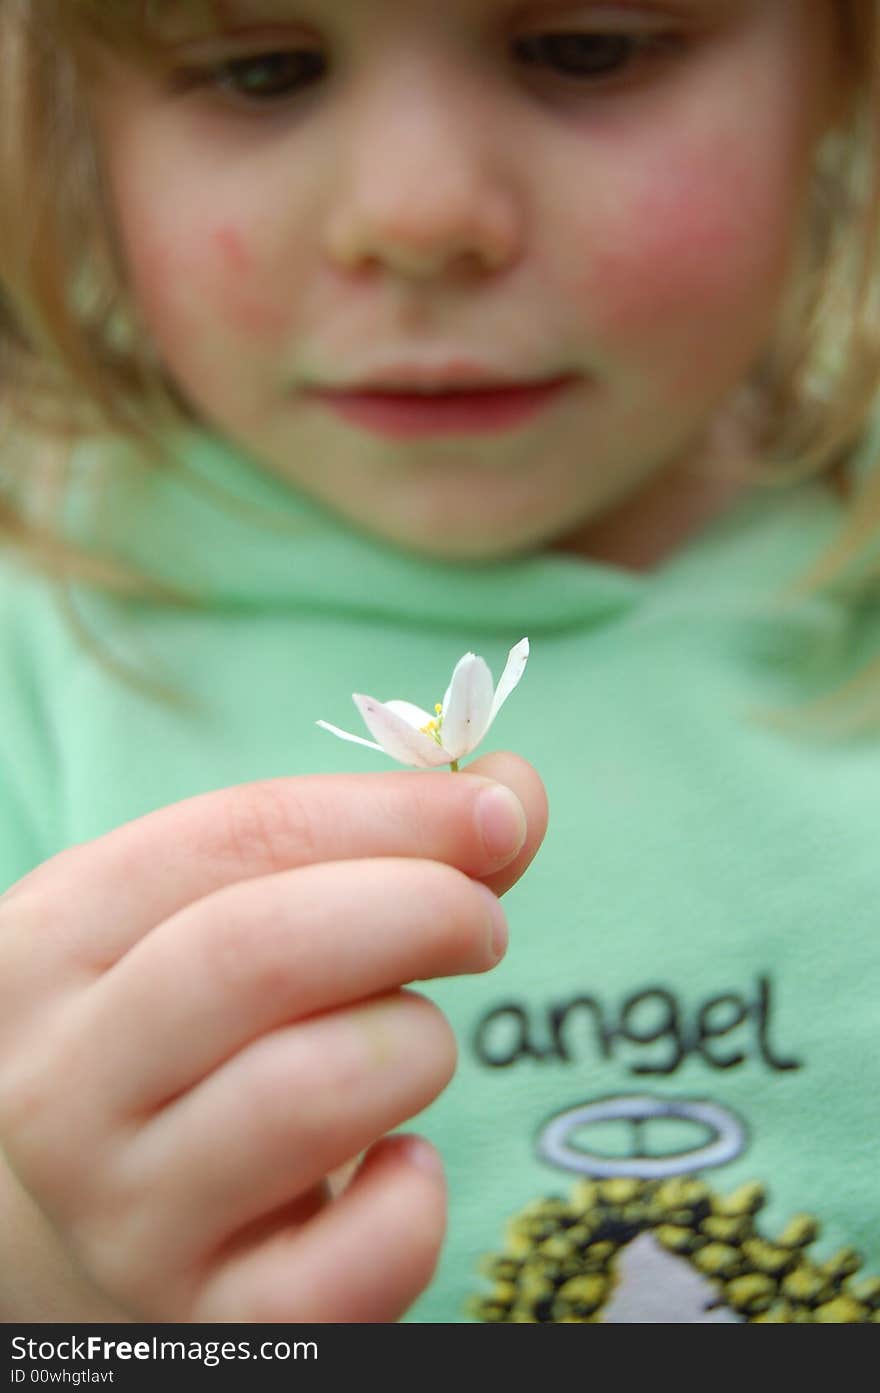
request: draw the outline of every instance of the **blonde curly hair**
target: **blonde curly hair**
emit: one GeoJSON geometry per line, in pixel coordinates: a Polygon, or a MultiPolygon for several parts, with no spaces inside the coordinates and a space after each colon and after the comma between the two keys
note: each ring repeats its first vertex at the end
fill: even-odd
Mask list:
{"type": "MultiPolygon", "coordinates": [[[[135,593],[156,592],[155,583],[65,544],[54,521],[68,486],[72,442],[91,435],[118,434],[141,446],[155,468],[173,467],[164,446],[169,430],[193,424],[193,414],[166,376],[129,300],[85,98],[94,41],[128,49],[140,64],[152,60],[148,29],[154,0],[0,0],[0,507],[0,543],[12,544],[43,571],[66,583],[78,579],[135,593]]],[[[755,373],[763,411],[757,479],[772,484],[841,471],[866,442],[880,392],[880,0],[832,0],[838,20],[847,87],[839,121],[816,150],[813,194],[775,336],[755,373]]],[[[856,571],[862,588],[880,578],[880,562],[865,561],[880,532],[880,472],[867,469],[850,493],[840,533],[803,579],[804,588],[820,587],[856,571]]]]}

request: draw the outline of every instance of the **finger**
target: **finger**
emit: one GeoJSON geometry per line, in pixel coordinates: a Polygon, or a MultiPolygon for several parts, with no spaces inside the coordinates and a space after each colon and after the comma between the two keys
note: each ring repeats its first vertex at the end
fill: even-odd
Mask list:
{"type": "Polygon", "coordinates": [[[346,1192],[303,1227],[288,1227],[225,1264],[203,1289],[191,1318],[196,1321],[263,1323],[373,1323],[398,1321],[429,1283],[435,1270],[445,1230],[446,1194],[439,1158],[420,1138],[399,1135],[376,1144],[346,1192]]]}
{"type": "Polygon", "coordinates": [[[466,773],[488,779],[510,789],[517,797],[525,812],[527,830],[525,840],[519,851],[500,870],[481,875],[480,879],[498,895],[504,894],[522,875],[536,854],[545,836],[548,820],[548,802],[545,788],[534,767],[525,760],[509,752],[494,752],[480,758],[468,766],[466,773]]]}
{"type": "Polygon", "coordinates": [[[259,1035],[288,1023],[376,995],[416,980],[488,970],[499,961],[506,943],[506,923],[496,896],[457,870],[433,861],[390,859],[315,865],[227,887],[180,912],[151,933],[99,981],[88,995],[88,1030],[89,1058],[79,1064],[108,1113],[134,1115],[150,1112],[191,1085],[259,1035]]]}
{"type": "Polygon", "coordinates": [[[265,781],[206,794],[163,809],[120,828],[97,841],[70,848],[21,881],[1,907],[5,944],[17,939],[27,971],[35,981],[57,980],[61,957],[73,971],[102,972],[154,926],[186,906],[232,883],[318,862],[393,856],[438,860],[479,878],[491,874],[515,856],[526,836],[525,815],[517,799],[501,785],[468,773],[398,773],[352,776],[329,775],[265,781]]]}
{"type": "Polygon", "coordinates": [[[233,1234],[312,1189],[332,1170],[429,1105],[452,1078],[456,1060],[455,1037],[440,1010],[417,994],[403,992],[266,1035],[163,1110],[142,1129],[124,1165],[125,1191],[149,1196],[150,1224],[139,1225],[141,1266],[186,1272],[233,1234]]]}

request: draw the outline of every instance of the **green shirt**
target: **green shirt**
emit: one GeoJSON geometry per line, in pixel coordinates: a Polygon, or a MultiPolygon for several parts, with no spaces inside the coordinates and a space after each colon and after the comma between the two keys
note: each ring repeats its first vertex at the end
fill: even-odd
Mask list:
{"type": "Polygon", "coordinates": [[[179,440],[180,471],[122,470],[119,444],[81,451],[79,484],[67,516],[71,532],[203,597],[197,610],[121,600],[80,586],[75,601],[83,626],[120,660],[166,680],[188,700],[164,705],[114,679],[71,632],[45,583],[7,560],[0,574],[0,889],[69,844],[89,840],[161,806],[216,788],[274,776],[393,768],[384,756],[333,739],[315,720],[360,731],[352,691],[434,705],[464,651],[482,653],[498,678],[509,647],[528,635],[530,664],[485,745],[518,751],[543,775],[551,806],[549,834],[534,864],[506,899],[512,944],[494,972],[420,986],[449,1016],[461,1056],[455,1080],[414,1125],[441,1148],[450,1184],[450,1230],[435,1282],[411,1312],[411,1320],[850,1321],[874,1319],[880,1303],[877,1155],[880,1150],[880,935],[878,931],[880,744],[875,736],[839,739],[783,731],[767,718],[843,681],[880,645],[875,606],[839,594],[786,603],[779,596],[837,530],[840,506],[820,484],[756,491],[650,575],[551,554],[494,565],[449,564],[421,559],[360,535],[220,443],[196,434],[179,440]]]}

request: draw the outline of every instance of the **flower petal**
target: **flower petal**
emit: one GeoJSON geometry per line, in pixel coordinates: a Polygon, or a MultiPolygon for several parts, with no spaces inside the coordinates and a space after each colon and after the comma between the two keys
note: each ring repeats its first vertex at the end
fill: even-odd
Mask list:
{"type": "Polygon", "coordinates": [[[518,684],[523,674],[529,655],[530,647],[528,638],[524,638],[510,650],[504,671],[500,679],[493,698],[487,726],[488,731],[504,702],[518,684]]]}
{"type": "Polygon", "coordinates": [[[344,740],[366,746],[384,753],[383,747],[371,741],[366,740],[359,736],[344,731],[324,721],[320,720],[315,723],[320,727],[326,730],[344,740]]]}
{"type": "Polygon", "coordinates": [[[471,752],[481,741],[488,728],[493,697],[493,687],[491,673],[484,659],[469,652],[460,660],[455,669],[443,705],[442,739],[445,747],[456,760],[471,752]]]}
{"type": "Polygon", "coordinates": [[[451,763],[455,756],[450,754],[431,737],[414,728],[405,718],[374,698],[355,693],[353,699],[370,731],[379,742],[381,748],[391,757],[401,763],[419,768],[436,768],[451,763]]]}
{"type": "Polygon", "coordinates": [[[387,709],[403,717],[406,722],[417,730],[422,730],[425,725],[436,719],[434,713],[427,712],[412,703],[400,700],[391,700],[383,703],[387,709]]]}

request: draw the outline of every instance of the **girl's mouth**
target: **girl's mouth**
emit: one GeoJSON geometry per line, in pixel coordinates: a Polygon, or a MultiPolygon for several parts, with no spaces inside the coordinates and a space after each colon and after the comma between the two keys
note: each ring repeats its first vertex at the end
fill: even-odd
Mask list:
{"type": "Polygon", "coordinates": [[[384,390],[339,390],[309,389],[306,398],[317,402],[346,422],[388,439],[401,440],[435,436],[488,434],[512,430],[525,425],[558,400],[576,380],[569,375],[552,381],[467,390],[458,389],[433,393],[384,390]]]}

